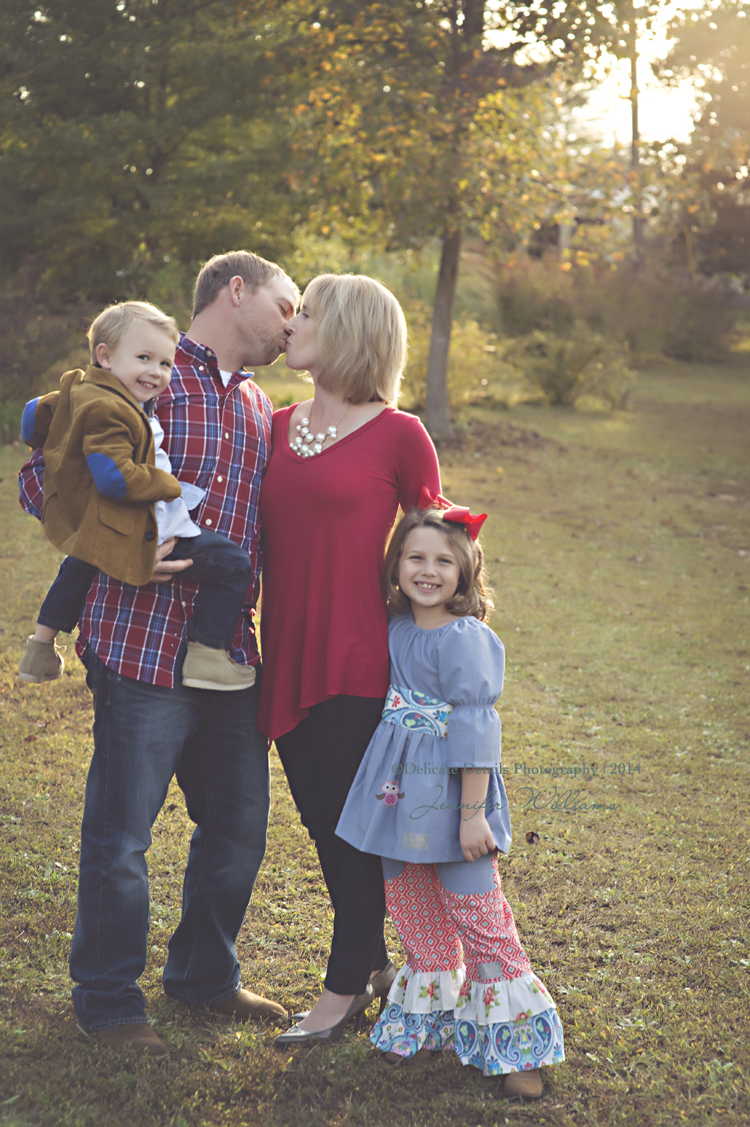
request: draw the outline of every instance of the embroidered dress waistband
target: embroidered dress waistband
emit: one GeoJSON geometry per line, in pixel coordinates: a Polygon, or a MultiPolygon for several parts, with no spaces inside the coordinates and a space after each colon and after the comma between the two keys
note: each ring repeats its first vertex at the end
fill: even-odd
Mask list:
{"type": "Polygon", "coordinates": [[[448,718],[453,706],[448,703],[430,697],[420,692],[391,685],[386,698],[382,719],[386,722],[402,726],[413,731],[425,731],[438,738],[446,736],[448,718]]]}

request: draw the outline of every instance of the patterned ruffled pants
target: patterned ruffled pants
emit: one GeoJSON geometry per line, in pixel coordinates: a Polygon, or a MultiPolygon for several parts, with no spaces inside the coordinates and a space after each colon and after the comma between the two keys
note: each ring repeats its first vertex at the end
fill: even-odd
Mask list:
{"type": "Polygon", "coordinates": [[[556,1063],[564,1059],[562,1030],[553,1000],[533,971],[519,940],[511,909],[501,889],[496,859],[488,856],[475,862],[443,865],[384,862],[387,907],[406,949],[409,960],[394,982],[387,1007],[370,1035],[377,1047],[409,1057],[422,1047],[435,1050],[454,1048],[463,1063],[478,1066],[487,1076],[556,1063]]]}

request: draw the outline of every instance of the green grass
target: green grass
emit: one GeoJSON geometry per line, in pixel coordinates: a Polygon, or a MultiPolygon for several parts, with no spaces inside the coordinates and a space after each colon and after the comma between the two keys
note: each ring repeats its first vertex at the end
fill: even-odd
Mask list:
{"type": "MultiPolygon", "coordinates": [[[[76,1039],[65,963],[74,919],[78,827],[90,741],[90,697],[74,657],[61,684],[37,688],[15,680],[16,662],[58,558],[14,500],[20,447],[0,451],[4,583],[0,619],[1,806],[0,873],[0,1125],[81,1127],[389,1124],[397,1127],[607,1124],[747,1124],[750,1120],[747,1082],[748,868],[748,685],[750,681],[750,470],[747,463],[750,369],[666,364],[641,374],[630,412],[613,415],[520,407],[509,413],[470,408],[462,419],[460,440],[442,445],[444,493],[491,513],[483,538],[496,596],[495,627],[507,645],[508,675],[501,706],[515,845],[502,866],[504,885],[532,964],[557,998],[566,1034],[567,1064],[546,1071],[546,1099],[532,1107],[501,1099],[498,1086],[448,1055],[422,1068],[390,1070],[363,1036],[349,1035],[333,1047],[282,1053],[272,1048],[273,1031],[239,1025],[170,1003],[160,991],[160,970],[179,911],[180,879],[190,828],[180,794],[173,789],[156,827],[150,861],[153,899],[150,961],[143,980],[154,1025],[173,1050],[165,1066],[121,1060],[76,1039]],[[585,764],[589,772],[575,783],[543,770],[585,764]]],[[[245,982],[295,1008],[305,1007],[318,993],[332,924],[314,853],[299,826],[275,755],[270,846],[239,943],[245,982]]],[[[273,395],[283,381],[271,374],[264,382],[273,395]]]]}

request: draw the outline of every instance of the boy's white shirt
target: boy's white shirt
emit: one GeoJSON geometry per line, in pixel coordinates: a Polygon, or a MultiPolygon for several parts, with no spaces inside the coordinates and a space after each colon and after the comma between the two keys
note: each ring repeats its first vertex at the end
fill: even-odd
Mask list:
{"type": "MultiPolygon", "coordinates": [[[[158,545],[173,537],[191,538],[200,535],[202,529],[190,519],[189,511],[195,508],[205,497],[205,491],[189,483],[181,482],[182,496],[169,502],[161,501],[155,502],[155,513],[158,530],[158,545]]],[[[165,433],[157,417],[153,415],[149,420],[154,437],[156,467],[168,473],[173,472],[168,455],[161,449],[165,433]]]]}
{"type": "MultiPolygon", "coordinates": [[[[181,482],[182,496],[170,502],[158,501],[154,504],[158,530],[158,545],[173,537],[191,538],[200,535],[201,529],[190,518],[189,514],[205,497],[205,491],[189,483],[181,482]]],[[[155,449],[155,466],[168,473],[172,472],[170,461],[166,453],[161,448],[164,437],[164,432],[157,418],[154,414],[149,420],[154,435],[155,449]]],[[[219,371],[223,386],[227,387],[234,373],[224,370],[219,371]]]]}

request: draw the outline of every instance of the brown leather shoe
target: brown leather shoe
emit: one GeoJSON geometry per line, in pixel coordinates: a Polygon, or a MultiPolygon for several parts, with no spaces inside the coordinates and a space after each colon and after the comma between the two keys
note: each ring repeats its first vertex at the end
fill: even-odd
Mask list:
{"type": "Polygon", "coordinates": [[[434,1051],[422,1046],[415,1054],[406,1057],[391,1051],[384,1052],[384,1058],[389,1064],[398,1066],[409,1065],[416,1062],[434,1059],[436,1054],[434,1051]]]}
{"type": "Polygon", "coordinates": [[[507,1098],[519,1097],[524,1100],[533,1100],[541,1098],[543,1094],[543,1085],[540,1069],[530,1069],[505,1074],[503,1092],[507,1098]]]}
{"type": "Polygon", "coordinates": [[[128,1023],[92,1031],[84,1029],[79,1022],[78,1029],[86,1038],[97,1041],[103,1046],[117,1052],[129,1052],[135,1055],[145,1053],[154,1060],[165,1060],[169,1055],[169,1050],[147,1023],[128,1023]]]}
{"type": "Polygon", "coordinates": [[[249,1020],[264,1021],[282,1021],[288,1019],[288,1013],[281,1005],[242,988],[235,995],[218,1003],[211,1004],[209,1008],[214,1011],[235,1017],[237,1021],[244,1022],[249,1020]]]}

